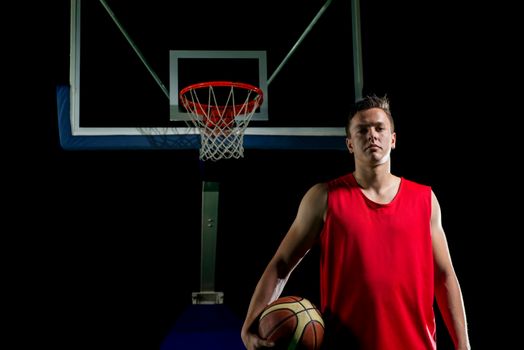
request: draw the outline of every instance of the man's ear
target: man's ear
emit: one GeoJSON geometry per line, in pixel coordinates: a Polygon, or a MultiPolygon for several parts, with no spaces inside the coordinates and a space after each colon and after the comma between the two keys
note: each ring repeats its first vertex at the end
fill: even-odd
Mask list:
{"type": "Polygon", "coordinates": [[[396,134],[394,131],[392,134],[391,145],[391,149],[395,149],[396,145],[396,134]]]}
{"type": "Polygon", "coordinates": [[[351,141],[351,139],[350,138],[346,138],[346,146],[349,152],[352,153],[353,153],[353,147],[351,141]]]}

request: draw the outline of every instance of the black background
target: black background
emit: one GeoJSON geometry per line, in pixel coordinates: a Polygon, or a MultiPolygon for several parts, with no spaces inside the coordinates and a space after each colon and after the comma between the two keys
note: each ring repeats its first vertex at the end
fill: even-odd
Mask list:
{"type": "MultiPolygon", "coordinates": [[[[58,140],[55,87],[68,82],[69,2],[64,0],[50,3],[37,2],[16,12],[22,18],[9,26],[13,48],[5,57],[21,65],[20,70],[6,64],[15,95],[8,100],[16,126],[6,125],[4,193],[7,206],[5,242],[7,301],[14,311],[10,324],[21,331],[14,334],[20,349],[31,342],[39,346],[58,348],[157,349],[184,308],[189,305],[191,292],[199,289],[201,166],[196,151],[63,151],[58,140]]],[[[500,79],[514,76],[501,73],[511,62],[503,48],[511,33],[493,30],[496,16],[507,9],[480,8],[478,4],[402,3],[372,1],[376,10],[370,17],[365,64],[365,90],[389,94],[397,126],[397,148],[392,155],[393,173],[432,185],[442,205],[443,222],[455,267],[463,289],[473,349],[501,348],[514,339],[508,314],[519,307],[517,261],[512,251],[521,229],[516,225],[520,209],[515,162],[519,148],[515,146],[517,126],[503,109],[510,87],[500,79]]],[[[216,164],[221,191],[217,259],[217,289],[225,292],[225,303],[242,319],[257,279],[294,217],[300,198],[312,184],[352,171],[352,163],[346,152],[332,151],[248,150],[244,159],[216,164]]],[[[287,289],[317,300],[315,254],[308,256],[289,282],[287,289]]],[[[443,327],[439,328],[439,349],[452,349],[443,327]]]]}

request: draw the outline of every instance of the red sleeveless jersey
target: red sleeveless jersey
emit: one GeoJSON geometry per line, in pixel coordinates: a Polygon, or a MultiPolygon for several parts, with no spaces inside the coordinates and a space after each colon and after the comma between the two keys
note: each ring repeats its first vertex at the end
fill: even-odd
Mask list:
{"type": "Polygon", "coordinates": [[[434,294],[433,260],[430,227],[431,205],[431,188],[402,178],[398,192],[389,204],[379,204],[364,196],[352,173],[328,182],[328,205],[325,223],[321,236],[320,297],[322,311],[327,319],[326,335],[331,334],[335,337],[332,348],[353,349],[343,343],[352,343],[358,350],[436,350],[436,328],[433,308],[434,294]]]}

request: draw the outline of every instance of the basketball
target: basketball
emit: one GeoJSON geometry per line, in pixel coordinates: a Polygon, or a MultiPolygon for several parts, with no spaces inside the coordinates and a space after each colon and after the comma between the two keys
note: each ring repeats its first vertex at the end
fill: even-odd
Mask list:
{"type": "Polygon", "coordinates": [[[258,333],[261,338],[275,342],[275,349],[298,350],[319,350],[322,343],[324,335],[324,322],[320,312],[315,305],[305,298],[294,296],[285,296],[274,301],[265,307],[260,316],[258,321],[258,333]]]}

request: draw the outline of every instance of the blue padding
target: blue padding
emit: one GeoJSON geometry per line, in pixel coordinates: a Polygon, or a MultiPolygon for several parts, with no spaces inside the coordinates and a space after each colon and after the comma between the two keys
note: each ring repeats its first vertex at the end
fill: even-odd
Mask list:
{"type": "Polygon", "coordinates": [[[60,143],[62,147],[67,150],[85,150],[118,149],[198,149],[200,142],[200,135],[177,135],[157,136],[135,135],[120,135],[104,136],[100,135],[86,136],[78,136],[72,135],[70,112],[70,86],[62,85],[57,87],[58,122],[60,143]]]}
{"type": "MultiPolygon", "coordinates": [[[[59,85],[57,91],[58,124],[61,148],[68,150],[137,149],[198,149],[200,145],[200,135],[157,135],[153,136],[139,135],[103,135],[81,136],[72,135],[70,108],[70,87],[66,85],[59,85]]],[[[244,135],[244,148],[249,149],[299,150],[346,150],[345,137],[341,136],[322,137],[318,136],[278,136],[256,135],[244,135]]]]}
{"type": "Polygon", "coordinates": [[[235,316],[224,304],[217,304],[215,305],[190,305],[181,315],[177,320],[169,334],[167,335],[162,344],[160,350],[185,350],[189,349],[194,350],[246,350],[240,338],[240,333],[242,324],[240,319],[235,316]]]}

